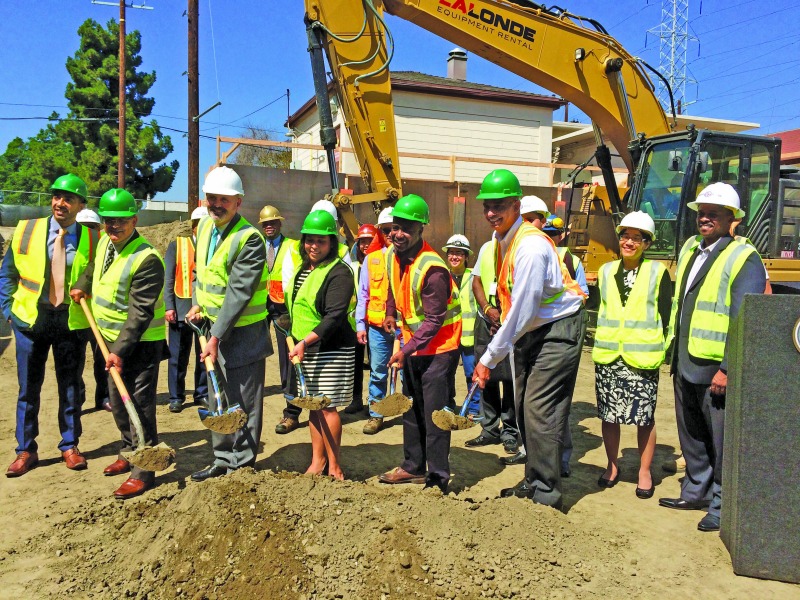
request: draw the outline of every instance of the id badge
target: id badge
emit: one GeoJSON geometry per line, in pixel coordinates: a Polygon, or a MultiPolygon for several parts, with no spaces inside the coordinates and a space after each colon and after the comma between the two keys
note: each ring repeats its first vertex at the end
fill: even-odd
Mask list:
{"type": "Polygon", "coordinates": [[[497,283],[493,281],[490,285],[489,290],[489,295],[492,296],[496,296],[497,294],[497,283]]]}

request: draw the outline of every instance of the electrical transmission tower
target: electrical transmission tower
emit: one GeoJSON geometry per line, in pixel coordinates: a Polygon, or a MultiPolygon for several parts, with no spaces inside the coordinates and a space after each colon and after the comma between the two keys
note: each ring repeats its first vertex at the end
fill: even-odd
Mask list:
{"type": "MultiPolygon", "coordinates": [[[[669,83],[672,90],[676,109],[678,113],[682,113],[686,106],[694,102],[687,99],[686,94],[687,84],[692,85],[697,83],[689,71],[687,56],[689,41],[697,41],[696,37],[690,33],[689,20],[689,0],[661,0],[661,23],[647,32],[659,38],[659,70],[669,83]]],[[[657,84],[658,98],[666,110],[670,109],[669,93],[665,85],[659,80],[657,84]]]]}

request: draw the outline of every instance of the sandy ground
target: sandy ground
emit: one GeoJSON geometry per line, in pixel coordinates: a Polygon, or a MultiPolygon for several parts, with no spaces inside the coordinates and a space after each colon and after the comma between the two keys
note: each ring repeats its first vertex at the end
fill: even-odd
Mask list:
{"type": "MultiPolygon", "coordinates": [[[[157,487],[140,498],[121,503],[110,496],[122,478],[103,477],[102,469],[116,458],[118,434],[109,413],[89,410],[83,416],[84,433],[80,446],[90,463],[86,472],[68,472],[57,452],[56,385],[52,369],[47,371],[40,417],[40,466],[21,478],[0,481],[0,598],[78,597],[185,598],[335,598],[472,597],[571,598],[623,597],[800,598],[799,586],[735,576],[720,536],[696,531],[701,513],[659,509],[657,497],[679,495],[679,477],[661,471],[661,462],[675,456],[677,438],[669,377],[662,376],[657,416],[659,441],[653,473],[657,487],[655,498],[644,501],[634,497],[638,464],[634,428],[624,428],[620,485],[603,491],[595,483],[606,465],[595,408],[591,359],[585,351],[571,416],[575,447],[571,477],[565,480],[565,514],[518,499],[496,500],[499,489],[516,484],[523,476],[522,466],[504,467],[497,460],[503,448],[466,449],[463,443],[477,433],[476,429],[454,432],[451,453],[453,475],[449,497],[417,487],[382,486],[375,477],[402,459],[402,429],[397,418],[375,437],[362,435],[363,418],[344,415],[343,460],[348,482],[301,475],[311,457],[307,425],[283,437],[272,432],[284,404],[277,385],[277,358],[268,358],[263,443],[256,469],[196,485],[188,475],[210,463],[210,436],[191,407],[176,415],[167,411],[166,363],[162,363],[158,415],[161,439],[177,450],[177,463],[158,476],[157,487]]],[[[14,342],[0,357],[0,445],[3,468],[13,460],[16,392],[14,342]]],[[[94,384],[87,364],[87,395],[92,398],[94,384]]],[[[459,378],[459,395],[467,390],[463,378],[459,378]]]]}

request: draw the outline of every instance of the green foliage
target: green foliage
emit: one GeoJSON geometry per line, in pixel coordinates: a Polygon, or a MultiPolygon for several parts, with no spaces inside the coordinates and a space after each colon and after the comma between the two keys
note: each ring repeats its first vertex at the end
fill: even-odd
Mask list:
{"type": "MultiPolygon", "coordinates": [[[[53,121],[27,142],[17,138],[10,143],[0,159],[0,188],[17,190],[46,191],[55,178],[67,172],[74,172],[86,181],[90,196],[98,196],[117,185],[118,143],[119,25],[112,19],[105,28],[90,18],[78,28],[81,43],[75,55],[67,59],[66,66],[72,80],[67,86],[65,94],[69,111],[63,121],[56,112],[50,117],[53,121]]],[[[139,199],[170,189],[179,165],[177,161],[161,164],[173,150],[170,136],[163,135],[156,121],[149,118],[156,101],[146,95],[156,80],[156,72],[141,72],[141,34],[137,31],[126,34],[126,189],[139,199]]]]}
{"type": "MultiPolygon", "coordinates": [[[[236,164],[267,167],[283,169],[289,169],[291,161],[291,150],[287,148],[249,145],[241,144],[232,157],[232,162],[236,164]]],[[[247,124],[247,132],[243,137],[248,139],[257,140],[271,140],[269,133],[265,129],[252,124],[247,124]]]]}

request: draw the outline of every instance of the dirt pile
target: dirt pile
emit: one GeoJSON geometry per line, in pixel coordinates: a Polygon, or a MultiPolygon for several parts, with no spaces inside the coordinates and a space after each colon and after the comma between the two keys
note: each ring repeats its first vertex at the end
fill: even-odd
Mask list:
{"type": "Polygon", "coordinates": [[[140,233],[154,246],[163,257],[165,255],[168,244],[178,236],[187,236],[191,234],[191,222],[187,220],[185,221],[177,221],[150,226],[137,228],[140,233]]]}
{"type": "Polygon", "coordinates": [[[60,574],[36,591],[45,596],[75,595],[101,597],[222,599],[227,598],[513,598],[597,598],[609,584],[618,598],[637,594],[630,571],[619,565],[628,541],[581,529],[561,513],[520,499],[475,501],[467,497],[443,497],[438,490],[423,490],[418,486],[402,489],[284,473],[256,472],[249,469],[179,490],[177,483],[161,486],[144,500],[82,507],[32,544],[52,559],[51,571],[60,574]]]}

